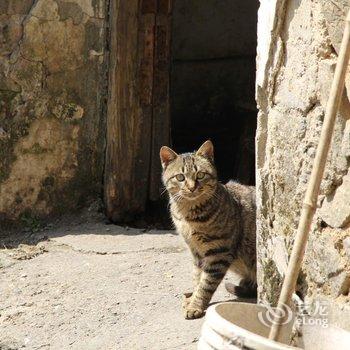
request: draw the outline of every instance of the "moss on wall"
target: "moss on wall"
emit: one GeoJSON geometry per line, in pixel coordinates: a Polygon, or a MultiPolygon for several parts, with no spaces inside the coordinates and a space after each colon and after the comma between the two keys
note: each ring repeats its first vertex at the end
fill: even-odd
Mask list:
{"type": "Polygon", "coordinates": [[[106,91],[105,72],[105,58],[106,28],[105,17],[107,1],[103,0],[82,1],[78,0],[59,0],[15,1],[5,0],[1,2],[0,29],[0,36],[4,44],[0,49],[0,221],[15,221],[24,214],[33,217],[44,217],[77,209],[97,198],[101,194],[103,164],[104,132],[104,103],[106,91]]]}

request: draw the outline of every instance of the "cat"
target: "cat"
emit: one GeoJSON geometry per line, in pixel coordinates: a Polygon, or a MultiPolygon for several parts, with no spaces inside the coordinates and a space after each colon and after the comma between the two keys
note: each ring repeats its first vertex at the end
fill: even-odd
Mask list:
{"type": "Polygon", "coordinates": [[[188,319],[198,318],[203,316],[216,289],[229,269],[241,276],[241,281],[238,286],[229,285],[227,289],[239,296],[248,296],[256,293],[256,213],[255,188],[251,186],[246,186],[230,180],[225,186],[218,181],[217,173],[214,163],[214,148],[212,142],[208,139],[196,152],[190,153],[178,154],[166,145],[160,149],[160,157],[163,170],[162,181],[169,195],[171,217],[178,233],[182,235],[193,256],[194,269],[193,273],[194,291],[186,295],[183,304],[184,316],[188,319]]]}

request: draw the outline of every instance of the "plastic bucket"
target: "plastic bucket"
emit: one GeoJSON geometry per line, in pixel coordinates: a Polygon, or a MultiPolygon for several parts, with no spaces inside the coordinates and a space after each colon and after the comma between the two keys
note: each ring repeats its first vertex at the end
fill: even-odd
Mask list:
{"type": "Polygon", "coordinates": [[[294,319],[294,315],[291,315],[289,322],[283,325],[281,332],[281,343],[267,339],[269,332],[269,325],[264,323],[264,315],[269,312],[269,309],[261,305],[245,303],[228,302],[214,305],[208,309],[198,345],[198,350],[236,350],[240,349],[273,350],[300,349],[287,345],[290,341],[290,337],[294,319]]]}

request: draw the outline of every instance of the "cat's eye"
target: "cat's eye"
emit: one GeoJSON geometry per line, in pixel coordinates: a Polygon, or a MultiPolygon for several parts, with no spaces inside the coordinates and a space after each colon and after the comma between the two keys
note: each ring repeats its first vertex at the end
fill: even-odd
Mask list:
{"type": "Polygon", "coordinates": [[[204,178],[205,177],[205,173],[199,171],[196,176],[198,180],[200,180],[204,178]]]}
{"type": "Polygon", "coordinates": [[[185,180],[185,176],[182,174],[177,174],[176,177],[177,180],[181,182],[185,180]]]}

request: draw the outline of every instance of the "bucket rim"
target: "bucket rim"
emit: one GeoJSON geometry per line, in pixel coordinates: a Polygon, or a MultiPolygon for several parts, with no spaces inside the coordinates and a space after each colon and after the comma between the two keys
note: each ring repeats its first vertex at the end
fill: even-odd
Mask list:
{"type": "Polygon", "coordinates": [[[207,311],[205,322],[216,332],[223,335],[229,339],[235,338],[244,339],[244,346],[251,347],[255,348],[258,344],[260,350],[280,350],[284,349],[293,350],[301,350],[301,348],[296,347],[272,340],[257,334],[239,326],[229,321],[223,317],[218,313],[217,308],[221,305],[231,305],[255,307],[264,307],[264,305],[254,304],[242,302],[223,302],[215,304],[209,307],[207,311]]]}

